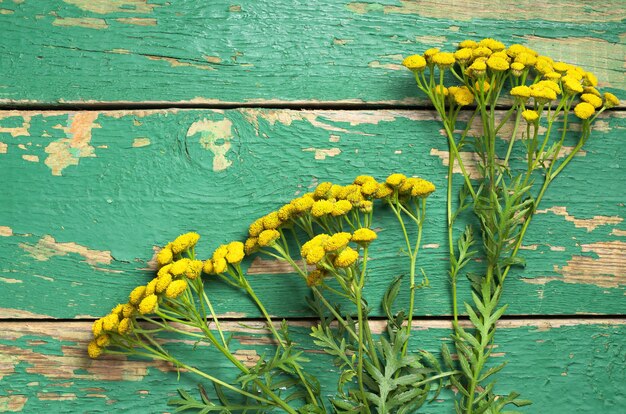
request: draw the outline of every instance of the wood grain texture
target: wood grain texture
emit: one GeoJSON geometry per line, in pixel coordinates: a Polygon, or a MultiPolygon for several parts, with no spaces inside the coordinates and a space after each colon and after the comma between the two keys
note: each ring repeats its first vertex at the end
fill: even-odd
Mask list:
{"type": "Polygon", "coordinates": [[[424,1],[410,0],[292,2],[288,0],[214,0],[210,2],[150,0],[85,0],[7,1],[0,3],[0,26],[3,40],[0,44],[0,102],[7,104],[101,103],[105,102],[202,104],[233,103],[279,104],[284,103],[386,103],[399,105],[420,103],[412,76],[400,64],[402,57],[434,47],[451,48],[465,38],[496,37],[507,43],[523,43],[544,54],[576,64],[596,73],[604,89],[618,94],[626,88],[623,65],[625,52],[623,1],[613,0],[595,4],[557,0],[542,4],[509,0],[488,1],[424,1]]]}
{"type": "MultiPolygon", "coordinates": [[[[36,323],[6,322],[0,324],[0,411],[47,412],[172,412],[166,403],[180,387],[196,394],[196,378],[183,371],[178,381],[176,369],[164,363],[112,357],[94,361],[87,357],[85,350],[90,335],[88,322],[36,323]]],[[[507,321],[500,326],[496,341],[498,346],[493,359],[495,364],[506,358],[510,362],[497,376],[499,392],[506,393],[514,389],[533,401],[533,405],[520,410],[526,413],[547,412],[556,414],[578,412],[621,413],[626,400],[622,386],[626,379],[624,342],[626,320],[582,320],[574,322],[566,320],[507,321]]],[[[331,360],[313,347],[306,323],[292,323],[291,331],[295,342],[313,361],[304,366],[319,376],[324,396],[332,396],[337,376],[331,360]]],[[[226,360],[210,348],[201,346],[192,352],[193,343],[168,340],[166,345],[171,352],[218,377],[232,379],[233,371],[226,360]]],[[[234,322],[224,326],[233,336],[231,345],[243,362],[251,363],[265,352],[271,352],[272,346],[261,331],[242,327],[234,322]]],[[[409,349],[415,352],[423,349],[436,352],[450,333],[450,323],[416,321],[414,338],[409,349]]],[[[438,400],[422,408],[421,413],[451,412],[453,392],[445,389],[438,400]]],[[[372,330],[381,331],[383,323],[375,323],[372,330]]]]}
{"type": "MultiPolygon", "coordinates": [[[[451,314],[447,275],[447,251],[445,227],[445,198],[447,146],[434,113],[425,111],[291,111],[248,108],[233,110],[187,110],[83,112],[0,112],[0,141],[4,144],[0,159],[0,174],[9,185],[0,193],[0,318],[76,318],[101,316],[137,285],[146,283],[152,275],[154,251],[182,232],[196,229],[203,237],[197,251],[205,258],[221,243],[244,238],[249,222],[326,180],[347,184],[358,174],[368,173],[381,178],[398,171],[431,179],[440,190],[430,198],[422,252],[418,264],[430,278],[431,287],[418,292],[416,315],[447,315],[451,314]]],[[[522,253],[529,263],[526,269],[513,272],[504,299],[511,304],[507,314],[621,314],[626,307],[626,227],[622,184],[626,179],[624,130],[626,122],[623,112],[611,112],[600,119],[584,151],[554,184],[530,227],[522,253]]],[[[252,283],[274,316],[296,317],[310,314],[304,301],[309,289],[280,263],[259,259],[247,260],[252,283]]],[[[367,293],[377,315],[380,298],[392,278],[407,271],[397,224],[383,207],[375,217],[379,238],[370,251],[372,259],[367,293]]],[[[208,283],[219,313],[235,316],[258,316],[256,309],[239,293],[214,282],[208,283]]]]}

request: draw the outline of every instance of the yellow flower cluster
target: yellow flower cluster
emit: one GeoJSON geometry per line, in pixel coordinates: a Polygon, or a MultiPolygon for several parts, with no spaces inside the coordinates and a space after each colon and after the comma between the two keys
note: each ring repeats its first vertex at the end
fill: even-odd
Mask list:
{"type": "MultiPolygon", "coordinates": [[[[334,184],[330,182],[323,182],[317,185],[314,190],[292,200],[278,209],[254,221],[249,227],[248,237],[244,244],[245,253],[249,254],[261,248],[273,246],[281,237],[281,228],[292,226],[298,219],[309,217],[314,219],[339,218],[353,212],[367,214],[372,212],[374,200],[385,199],[393,195],[395,191],[400,197],[414,197],[423,198],[435,191],[435,186],[430,182],[420,178],[408,178],[401,174],[392,174],[383,182],[379,182],[371,176],[363,175],[356,177],[352,184],[344,186],[334,184]]],[[[462,94],[466,91],[455,91],[455,93],[462,94]]]]}
{"type": "Polygon", "coordinates": [[[196,278],[200,275],[203,265],[202,261],[193,260],[189,257],[183,257],[183,254],[190,255],[190,251],[194,248],[200,237],[197,233],[187,233],[178,237],[172,242],[167,244],[157,255],[157,262],[160,267],[155,278],[145,285],[138,286],[130,292],[127,303],[117,305],[110,313],[94,322],[92,329],[94,338],[88,345],[88,355],[92,358],[97,358],[116,336],[123,336],[131,333],[136,325],[136,317],[140,315],[146,315],[157,312],[160,301],[167,299],[174,299],[181,295],[188,287],[188,281],[196,278]]]}
{"type": "MultiPolygon", "coordinates": [[[[445,96],[451,105],[460,107],[474,104],[475,96],[486,95],[497,85],[491,85],[487,80],[499,82],[510,74],[513,85],[510,93],[522,107],[522,111],[533,111],[539,114],[538,107],[560,99],[567,99],[579,95],[581,101],[573,112],[581,119],[589,119],[599,108],[610,108],[620,104],[616,96],[606,92],[603,96],[595,88],[599,82],[594,74],[574,65],[555,60],[521,44],[514,44],[507,47],[498,40],[487,38],[479,41],[467,40],[460,42],[456,51],[452,53],[445,52],[435,48],[425,51],[423,55],[412,55],[405,58],[403,62],[404,66],[416,73],[420,73],[428,68],[432,72],[437,67],[441,71],[451,68],[459,79],[463,75],[473,80],[465,86],[445,86],[441,84],[431,85],[430,92],[433,96],[445,96]],[[534,102],[534,108],[526,110],[525,105],[531,97],[534,102]]],[[[529,122],[535,122],[529,112],[522,112],[522,116],[529,122]]],[[[421,78],[415,76],[419,83],[421,78]]]]}
{"type": "Polygon", "coordinates": [[[237,241],[233,241],[226,245],[220,245],[213,253],[212,257],[206,260],[202,266],[202,271],[207,274],[221,274],[227,271],[229,265],[236,266],[245,258],[245,248],[244,243],[237,241]]]}

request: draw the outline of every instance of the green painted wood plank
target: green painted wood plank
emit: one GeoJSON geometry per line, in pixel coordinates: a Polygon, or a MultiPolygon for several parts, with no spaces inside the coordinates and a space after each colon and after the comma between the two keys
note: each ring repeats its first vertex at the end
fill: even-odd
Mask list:
{"type": "MultiPolygon", "coordinates": [[[[166,403],[180,387],[196,394],[196,379],[187,373],[182,373],[179,381],[174,369],[164,364],[111,357],[94,361],[88,359],[85,349],[90,335],[89,324],[84,322],[36,323],[3,322],[0,327],[0,411],[46,412],[172,412],[166,403]]],[[[497,349],[492,356],[495,364],[506,358],[510,362],[497,376],[497,392],[505,393],[514,390],[533,401],[533,405],[519,409],[525,413],[548,412],[553,414],[579,412],[622,413],[626,395],[623,385],[626,380],[624,342],[625,320],[596,321],[584,320],[522,320],[503,323],[496,337],[497,349]]],[[[294,326],[291,330],[295,342],[312,359],[305,367],[319,377],[324,395],[332,395],[337,374],[330,359],[314,350],[307,328],[294,326]]],[[[233,371],[225,360],[211,348],[201,346],[194,352],[191,344],[178,342],[165,345],[178,357],[210,371],[213,376],[232,379],[233,371]]],[[[234,322],[225,327],[233,334],[232,347],[243,361],[252,362],[260,355],[271,350],[261,331],[242,328],[234,322]]],[[[409,349],[414,352],[423,349],[438,353],[441,341],[450,334],[449,322],[414,322],[416,330],[409,349]]],[[[453,393],[445,389],[439,399],[423,408],[422,413],[451,412],[453,393]]],[[[381,330],[383,324],[373,324],[373,330],[381,330]]]]}
{"type": "Polygon", "coordinates": [[[2,38],[0,45],[0,103],[116,102],[241,103],[319,102],[415,104],[417,92],[412,76],[400,66],[402,56],[422,52],[431,47],[452,47],[465,38],[496,37],[508,43],[524,43],[540,52],[581,66],[596,73],[603,87],[619,95],[626,89],[622,59],[626,51],[623,32],[624,14],[621,0],[613,0],[595,4],[557,0],[542,4],[503,0],[493,2],[445,1],[438,2],[393,0],[295,2],[288,0],[215,0],[210,2],[150,0],[81,0],[5,1],[0,4],[0,23],[2,38]]]}
{"type": "MultiPolygon", "coordinates": [[[[0,112],[0,174],[5,184],[0,196],[0,317],[65,318],[96,317],[104,314],[136,285],[148,282],[154,250],[184,231],[197,230],[203,237],[197,251],[206,258],[219,244],[244,237],[249,223],[324,180],[346,184],[362,172],[382,178],[395,171],[418,175],[434,181],[439,189],[429,200],[428,216],[419,263],[431,279],[431,287],[418,293],[416,315],[446,315],[451,313],[447,278],[445,217],[446,143],[433,113],[410,111],[298,111],[243,109],[223,111],[201,110],[84,112],[0,112]]],[[[626,120],[623,112],[611,112],[598,121],[596,131],[581,155],[547,193],[541,212],[530,227],[523,253],[529,264],[525,270],[512,272],[504,299],[510,303],[509,314],[569,314],[580,313],[621,314],[625,308],[626,230],[623,192],[617,191],[626,180],[624,131],[626,120]]],[[[251,281],[272,314],[290,318],[310,314],[303,299],[309,292],[300,280],[268,262],[250,262],[251,281]]],[[[398,228],[388,211],[382,209],[375,225],[382,231],[372,247],[368,297],[375,314],[381,314],[378,303],[391,278],[408,270],[402,256],[398,228]]],[[[219,312],[253,317],[259,314],[240,294],[217,283],[210,284],[219,312]]]]}

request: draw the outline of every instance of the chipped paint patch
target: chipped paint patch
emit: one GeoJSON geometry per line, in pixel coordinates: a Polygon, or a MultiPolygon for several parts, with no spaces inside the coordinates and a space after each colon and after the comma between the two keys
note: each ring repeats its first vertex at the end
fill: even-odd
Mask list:
{"type": "Polygon", "coordinates": [[[207,62],[215,64],[219,64],[223,61],[222,60],[220,57],[216,56],[208,56],[206,55],[202,57],[207,61],[207,62]]]}
{"type": "Polygon", "coordinates": [[[147,0],[63,0],[65,3],[73,5],[83,10],[101,14],[105,14],[122,12],[129,13],[149,13],[153,12],[153,9],[159,5],[155,4],[149,4],[147,0]]]}
{"type": "Polygon", "coordinates": [[[327,156],[332,157],[333,157],[340,154],[341,150],[338,148],[323,149],[311,148],[306,148],[301,150],[304,152],[314,152],[314,158],[317,160],[325,160],[327,156]]]}
{"type": "Polygon", "coordinates": [[[246,367],[250,368],[255,366],[258,361],[260,360],[260,356],[257,354],[256,350],[243,350],[241,349],[236,351],[233,355],[234,355],[236,359],[243,363],[246,367]]]}
{"type": "Polygon", "coordinates": [[[202,148],[210,151],[214,154],[213,161],[213,171],[221,171],[226,169],[233,164],[226,156],[231,147],[231,141],[233,137],[232,129],[233,125],[231,121],[227,118],[217,121],[206,119],[194,122],[188,129],[186,136],[189,137],[199,133],[200,137],[199,142],[202,148]]]}
{"type": "Polygon", "coordinates": [[[626,230],[615,229],[614,228],[610,234],[616,236],[622,237],[626,237],[626,230]]]}
{"type": "Polygon", "coordinates": [[[37,392],[37,398],[42,401],[65,401],[76,400],[77,398],[76,394],[72,393],[65,393],[45,392],[37,392]]]}
{"type": "MultiPolygon", "coordinates": [[[[478,163],[478,155],[472,152],[459,152],[460,156],[463,162],[465,169],[469,176],[473,179],[478,179],[482,177],[477,167],[478,163]]],[[[439,150],[435,148],[431,148],[430,155],[439,157],[441,159],[444,166],[449,166],[450,159],[450,155],[448,151],[439,150]]],[[[458,174],[462,174],[462,171],[460,167],[458,162],[454,162],[453,172],[458,174]]]]}
{"type": "Polygon", "coordinates": [[[437,243],[433,243],[429,244],[425,244],[421,247],[424,249],[436,249],[440,247],[441,246],[437,243]]]}
{"type": "Polygon", "coordinates": [[[138,137],[133,140],[132,147],[136,148],[143,147],[150,145],[151,143],[150,139],[145,137],[138,137]]]}
{"type": "Polygon", "coordinates": [[[550,208],[542,210],[537,210],[536,213],[543,214],[550,212],[556,215],[565,217],[566,221],[574,223],[574,226],[578,228],[586,228],[588,232],[590,232],[603,225],[616,225],[622,222],[623,218],[616,216],[595,216],[589,219],[579,219],[572,216],[567,212],[567,207],[561,206],[554,206],[550,208]]]}
{"type": "Polygon", "coordinates": [[[0,318],[11,319],[53,319],[47,315],[39,314],[23,310],[18,309],[4,308],[0,308],[0,318]]]}
{"type": "Polygon", "coordinates": [[[387,63],[381,63],[380,61],[376,60],[369,63],[368,62],[368,67],[373,68],[380,68],[390,70],[405,70],[405,67],[399,64],[387,63]]]}
{"type": "Polygon", "coordinates": [[[170,57],[149,55],[143,55],[150,60],[157,61],[164,61],[169,63],[171,67],[192,67],[198,69],[210,71],[216,70],[213,66],[206,65],[182,61],[178,59],[170,57]]]}
{"type": "Polygon", "coordinates": [[[626,285],[626,242],[616,241],[610,242],[600,242],[582,245],[582,252],[588,252],[597,255],[597,258],[589,256],[575,255],[561,268],[555,266],[554,270],[562,275],[562,277],[546,277],[522,279],[524,282],[534,284],[545,284],[552,281],[560,281],[565,283],[580,284],[590,284],[605,288],[618,288],[619,286],[626,285]]]}
{"type": "MultiPolygon", "coordinates": [[[[8,133],[13,137],[26,136],[30,136],[29,129],[31,125],[31,116],[27,115],[15,115],[15,112],[9,111],[10,112],[5,112],[0,115],[0,120],[13,117],[18,116],[22,117],[22,125],[18,127],[0,127],[0,133],[8,133]]],[[[6,149],[6,143],[5,146],[6,149]]]]}
{"type": "Polygon", "coordinates": [[[64,256],[70,253],[79,255],[85,258],[85,262],[93,266],[100,264],[110,264],[113,260],[110,251],[91,250],[85,247],[72,242],[62,243],[57,242],[51,235],[44,235],[36,244],[20,243],[19,247],[26,251],[35,259],[41,261],[46,261],[55,256],[64,256]]]}
{"type": "Polygon", "coordinates": [[[23,156],[22,154],[22,159],[23,159],[30,162],[39,162],[39,157],[36,155],[28,154],[24,154],[23,156]]]}
{"type": "Polygon", "coordinates": [[[10,284],[19,284],[24,282],[22,280],[7,278],[0,277],[0,282],[10,284]]]}
{"type": "MultiPolygon", "coordinates": [[[[260,257],[256,257],[252,262],[250,266],[247,271],[247,274],[253,275],[266,274],[283,274],[294,273],[295,271],[291,265],[287,261],[281,260],[271,260],[261,259],[260,257]]],[[[298,266],[303,267],[304,263],[302,260],[296,261],[298,266]]]]}
{"type": "Polygon", "coordinates": [[[0,226],[0,236],[7,237],[12,236],[13,234],[13,232],[11,228],[7,226],[0,226]]]}
{"type": "Polygon", "coordinates": [[[8,147],[8,145],[6,143],[2,142],[0,142],[0,154],[2,154],[7,153],[8,147]]]}
{"type": "MultiPolygon", "coordinates": [[[[312,126],[329,131],[369,136],[373,135],[357,131],[349,130],[320,121],[318,117],[333,121],[342,122],[350,122],[348,118],[354,115],[351,111],[304,111],[282,110],[273,110],[250,108],[245,108],[238,110],[243,114],[247,121],[253,125],[258,136],[259,132],[259,119],[264,119],[272,126],[278,123],[289,127],[295,121],[308,121],[312,126]]],[[[382,111],[370,111],[373,113],[382,111]]]]}
{"type": "Polygon", "coordinates": [[[14,14],[14,10],[6,9],[2,8],[1,10],[0,8],[0,15],[5,15],[14,14]]]}
{"type": "Polygon", "coordinates": [[[21,395],[10,395],[8,396],[0,396],[0,412],[19,412],[23,410],[24,406],[28,400],[27,396],[21,395]]]}
{"type": "Polygon", "coordinates": [[[157,20],[153,18],[140,18],[135,17],[131,18],[119,18],[115,19],[116,21],[124,24],[140,26],[157,26],[157,20]]]}
{"type": "Polygon", "coordinates": [[[106,29],[109,27],[105,20],[100,18],[92,18],[84,17],[74,18],[66,17],[68,18],[58,17],[51,23],[55,26],[68,27],[79,27],[102,30],[100,29],[106,29]]]}
{"type": "Polygon", "coordinates": [[[78,165],[80,158],[87,157],[96,157],[94,147],[90,145],[93,128],[100,128],[100,126],[94,122],[98,116],[98,112],[80,112],[68,115],[68,126],[64,127],[59,125],[53,128],[62,129],[66,134],[67,138],[62,138],[51,143],[45,148],[45,152],[49,154],[44,163],[52,170],[52,174],[58,176],[62,175],[63,169],[71,165],[78,165]]]}

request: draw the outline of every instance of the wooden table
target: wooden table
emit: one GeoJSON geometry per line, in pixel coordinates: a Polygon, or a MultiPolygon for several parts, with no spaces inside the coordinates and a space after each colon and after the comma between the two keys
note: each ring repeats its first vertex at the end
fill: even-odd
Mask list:
{"type": "MultiPolygon", "coordinates": [[[[465,38],[495,37],[507,43],[522,43],[595,72],[603,89],[626,99],[624,23],[625,14],[622,1],[528,3],[505,0],[493,2],[381,0],[377,2],[289,1],[3,0],[0,5],[0,213],[0,411],[49,412],[167,412],[167,401],[179,387],[194,390],[195,379],[162,363],[109,358],[93,361],[85,356],[91,323],[152,276],[154,251],[180,233],[194,229],[204,236],[197,251],[205,257],[220,243],[243,238],[249,222],[322,181],[345,183],[364,172],[381,178],[393,172],[421,175],[444,189],[448,151],[437,116],[418,94],[411,75],[400,64],[402,57],[432,47],[451,48],[465,38]]],[[[518,390],[535,403],[522,412],[562,413],[585,412],[621,413],[626,402],[625,346],[626,276],[626,167],[625,115],[621,107],[603,114],[586,149],[547,195],[523,245],[528,267],[511,276],[504,299],[511,304],[496,339],[498,356],[510,362],[499,375],[499,392],[518,390]]],[[[418,292],[413,348],[435,351],[450,334],[444,190],[429,199],[429,221],[419,264],[430,277],[431,287],[418,292]]],[[[306,287],[277,262],[256,259],[247,263],[249,276],[273,316],[289,319],[304,350],[313,347],[307,333],[306,287]]],[[[242,360],[252,364],[270,345],[251,327],[259,314],[243,295],[216,283],[211,288],[220,314],[227,318],[242,360]]],[[[377,305],[390,279],[404,270],[390,219],[382,218],[368,288],[369,302],[377,305]]],[[[335,376],[327,358],[310,352],[328,395],[333,393],[335,376]]],[[[451,391],[423,409],[427,413],[451,412],[451,391]]],[[[231,373],[224,361],[201,358],[214,372],[231,373]]],[[[188,344],[180,343],[181,352],[193,353],[188,344]]]]}

